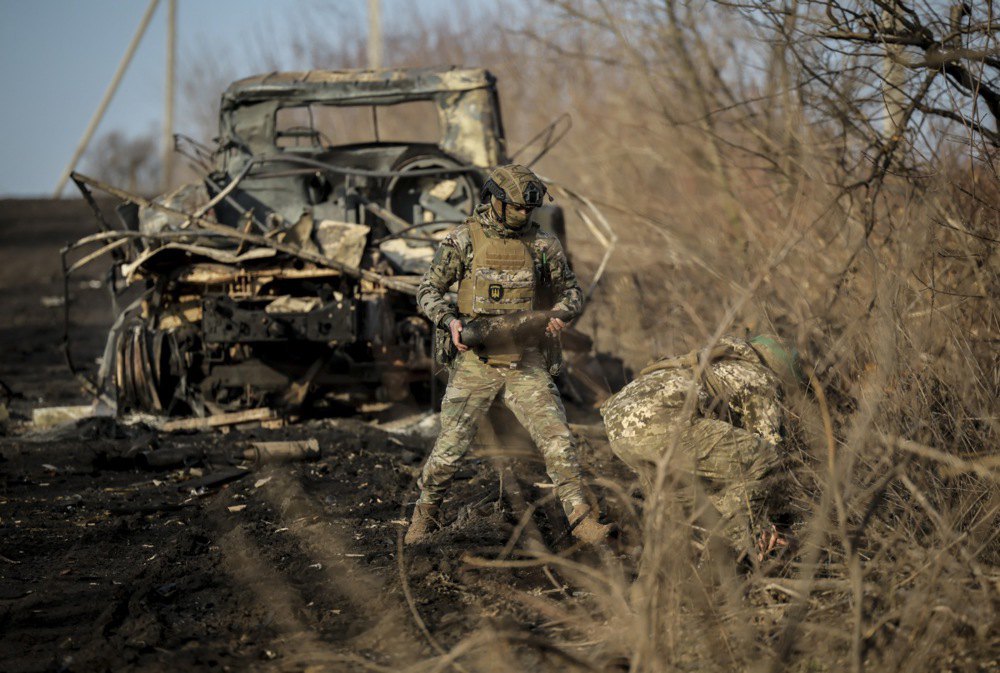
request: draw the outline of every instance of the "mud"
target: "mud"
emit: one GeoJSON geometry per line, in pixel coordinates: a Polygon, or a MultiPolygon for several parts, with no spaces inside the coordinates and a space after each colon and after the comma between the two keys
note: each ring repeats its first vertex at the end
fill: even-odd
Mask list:
{"type": "MultiPolygon", "coordinates": [[[[4,671],[400,670],[455,647],[473,633],[517,630],[528,635],[505,649],[519,670],[571,670],[566,661],[534,642],[558,626],[523,597],[545,594],[548,601],[571,603],[586,599],[573,595],[554,571],[537,567],[485,568],[474,565],[467,555],[487,557],[540,545],[585,561],[593,552],[573,547],[536,452],[508,461],[482,453],[465,464],[444,506],[445,526],[427,545],[400,553],[405,509],[415,496],[414,480],[432,437],[387,431],[378,424],[399,409],[365,417],[313,420],[278,429],[244,428],[225,433],[162,434],[139,423],[126,425],[109,418],[93,418],[44,432],[31,432],[28,421],[32,407],[87,403],[61,358],[60,307],[43,298],[62,294],[57,248],[87,230],[89,216],[81,204],[2,202],[0,219],[0,379],[17,395],[9,401],[13,424],[0,442],[0,662],[4,671]],[[257,468],[237,458],[255,440],[318,439],[323,455],[318,461],[257,468]],[[151,471],[137,458],[142,452],[200,448],[205,456],[179,467],[151,471]],[[504,548],[521,519],[528,524],[514,545],[504,548]]],[[[111,317],[100,277],[73,288],[80,358],[92,367],[111,317]]],[[[609,475],[616,469],[599,438],[580,438],[585,465],[591,474],[609,475]]],[[[574,410],[575,421],[595,423],[593,412],[574,410]]],[[[474,647],[463,660],[475,661],[474,647]]]]}

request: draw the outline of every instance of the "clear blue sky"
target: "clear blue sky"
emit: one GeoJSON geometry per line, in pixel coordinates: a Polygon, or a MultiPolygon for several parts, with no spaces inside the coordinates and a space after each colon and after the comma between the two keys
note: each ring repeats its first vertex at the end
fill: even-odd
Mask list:
{"type": "MultiPolygon", "coordinates": [[[[97,106],[148,4],[147,0],[0,0],[0,169],[0,196],[50,195],[97,106]]],[[[178,0],[178,80],[183,78],[197,57],[211,52],[227,59],[226,67],[244,76],[260,67],[252,54],[262,52],[275,56],[283,68],[302,67],[301,58],[289,49],[289,36],[315,15],[356,34],[365,29],[365,0],[178,0]],[[253,51],[245,46],[250,40],[261,44],[253,51]]],[[[95,137],[116,128],[134,136],[159,129],[163,111],[167,1],[161,0],[149,29],[95,137]]],[[[388,30],[411,0],[382,0],[384,21],[388,30]]],[[[464,4],[461,0],[432,0],[420,3],[427,16],[445,12],[449,6],[464,4]]],[[[182,91],[178,85],[176,132],[189,131],[182,91]]]]}

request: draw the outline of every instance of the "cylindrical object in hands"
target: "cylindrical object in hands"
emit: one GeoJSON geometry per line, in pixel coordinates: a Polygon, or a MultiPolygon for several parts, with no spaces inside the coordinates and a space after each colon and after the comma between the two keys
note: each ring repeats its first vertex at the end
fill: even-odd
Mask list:
{"type": "Polygon", "coordinates": [[[564,311],[521,311],[497,316],[482,316],[464,324],[461,334],[462,343],[472,348],[502,346],[514,344],[523,347],[534,345],[540,341],[549,322],[552,318],[569,319],[569,314],[564,311]]]}

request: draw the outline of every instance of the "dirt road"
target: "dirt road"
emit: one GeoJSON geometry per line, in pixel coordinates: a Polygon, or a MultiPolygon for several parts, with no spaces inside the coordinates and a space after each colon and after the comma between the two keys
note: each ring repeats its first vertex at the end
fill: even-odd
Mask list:
{"type": "MultiPolygon", "coordinates": [[[[100,417],[44,433],[27,433],[32,408],[88,402],[63,362],[58,247],[91,227],[83,204],[2,202],[0,210],[0,379],[18,396],[10,401],[14,428],[0,440],[0,666],[4,671],[205,670],[400,670],[463,644],[465,665],[494,671],[498,650],[515,670],[574,670],[567,653],[538,646],[553,631],[567,632],[550,613],[579,602],[555,571],[540,564],[487,568],[476,558],[505,558],[543,547],[587,561],[591,552],[573,548],[550,496],[541,462],[535,454],[516,459],[513,471],[493,457],[476,457],[462,470],[446,504],[447,525],[429,545],[398,555],[404,503],[413,498],[413,479],[429,445],[427,437],[385,431],[365,418],[315,420],[281,429],[248,428],[228,433],[166,434],[100,417]],[[257,468],[240,459],[242,450],[255,441],[317,438],[323,453],[318,461],[257,468]],[[156,469],[145,468],[142,454],[173,450],[201,453],[177,465],[156,469]],[[518,543],[504,548],[516,528],[518,543]]],[[[91,275],[74,284],[79,360],[92,366],[111,318],[101,277],[91,275]]],[[[586,466],[596,475],[614,470],[600,441],[581,439],[586,466]]]]}

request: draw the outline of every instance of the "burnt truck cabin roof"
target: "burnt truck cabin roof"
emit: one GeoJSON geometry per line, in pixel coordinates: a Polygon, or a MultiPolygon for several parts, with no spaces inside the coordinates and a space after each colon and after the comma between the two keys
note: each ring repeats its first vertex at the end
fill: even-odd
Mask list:
{"type": "Polygon", "coordinates": [[[232,83],[222,95],[221,110],[223,114],[243,105],[278,99],[288,103],[321,103],[331,105],[387,105],[410,100],[431,99],[441,94],[462,92],[495,87],[495,77],[485,69],[449,67],[445,68],[408,68],[389,70],[364,70],[276,72],[249,77],[232,83]]]}
{"type": "Polygon", "coordinates": [[[504,133],[494,76],[485,69],[452,67],[408,68],[389,70],[365,70],[277,72],[242,79],[231,84],[223,94],[221,103],[219,142],[224,151],[217,157],[217,167],[230,173],[239,172],[244,156],[273,153],[276,149],[276,113],[281,108],[316,104],[328,106],[386,106],[413,101],[430,100],[437,106],[442,135],[438,145],[445,153],[466,163],[483,168],[502,163],[505,154],[504,133]]]}

